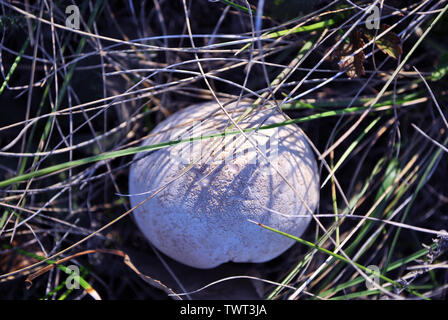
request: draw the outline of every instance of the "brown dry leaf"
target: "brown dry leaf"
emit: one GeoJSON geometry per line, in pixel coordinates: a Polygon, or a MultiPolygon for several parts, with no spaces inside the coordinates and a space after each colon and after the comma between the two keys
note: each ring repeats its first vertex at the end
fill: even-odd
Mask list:
{"type": "MultiPolygon", "coordinates": [[[[378,48],[384,53],[396,59],[403,53],[400,37],[396,33],[389,31],[379,39],[375,39],[375,43],[378,48]]],[[[386,30],[391,27],[386,24],[382,24],[377,34],[381,34],[386,30]]],[[[370,41],[374,40],[373,39],[375,35],[370,32],[365,33],[366,38],[370,41]]]]}
{"type": "Polygon", "coordinates": [[[333,54],[333,59],[339,60],[338,64],[341,70],[345,70],[346,73],[350,79],[353,79],[361,76],[365,74],[365,70],[363,64],[364,59],[365,61],[365,56],[362,50],[355,55],[351,56],[354,52],[364,46],[364,41],[362,40],[360,32],[358,30],[354,30],[350,37],[350,43],[345,42],[336,49],[333,54]]]}

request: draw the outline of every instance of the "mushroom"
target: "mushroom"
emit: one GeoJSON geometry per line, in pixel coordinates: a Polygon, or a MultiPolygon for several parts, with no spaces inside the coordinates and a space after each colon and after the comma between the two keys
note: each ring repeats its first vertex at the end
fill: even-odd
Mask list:
{"type": "MultiPolygon", "coordinates": [[[[134,210],[134,219],[144,236],[157,248],[170,257],[186,265],[202,269],[212,268],[229,261],[258,263],[270,260],[280,255],[293,245],[294,241],[281,235],[264,229],[248,220],[252,220],[300,237],[307,227],[319,200],[319,178],[313,153],[302,132],[295,124],[269,128],[265,126],[287,120],[279,110],[270,108],[253,111],[237,123],[240,128],[247,129],[244,136],[231,122],[216,102],[194,105],[177,112],[158,124],[142,145],[149,145],[174,140],[201,137],[150,152],[136,154],[135,160],[131,166],[129,180],[130,201],[133,207],[145,199],[148,199],[134,210]],[[228,135],[217,135],[227,129],[228,135]]],[[[236,119],[251,105],[241,102],[238,106],[234,103],[225,107],[232,119],[236,119]]]]}

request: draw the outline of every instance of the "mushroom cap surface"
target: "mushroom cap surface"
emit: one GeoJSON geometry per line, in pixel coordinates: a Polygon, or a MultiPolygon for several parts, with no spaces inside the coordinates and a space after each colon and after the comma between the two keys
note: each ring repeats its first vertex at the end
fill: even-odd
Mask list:
{"type": "MultiPolygon", "coordinates": [[[[294,244],[294,240],[264,229],[247,220],[253,220],[296,236],[301,236],[311,220],[311,211],[316,209],[319,199],[319,181],[316,162],[312,151],[303,134],[296,124],[274,128],[248,131],[249,142],[241,133],[180,143],[163,149],[136,154],[130,170],[129,183],[131,205],[135,206],[158,190],[156,195],[134,210],[134,220],[144,235],[154,246],[170,257],[184,264],[198,268],[212,268],[226,262],[265,262],[278,256],[294,244]]],[[[158,124],[142,145],[150,145],[172,140],[211,135],[222,132],[232,124],[216,102],[194,105],[177,112],[158,124]]],[[[280,111],[271,108],[252,112],[238,124],[245,129],[282,122],[287,120],[280,111]]],[[[241,102],[238,106],[231,104],[224,107],[235,121],[250,104],[241,102]]],[[[232,132],[239,131],[235,127],[228,130],[232,132]]]]}

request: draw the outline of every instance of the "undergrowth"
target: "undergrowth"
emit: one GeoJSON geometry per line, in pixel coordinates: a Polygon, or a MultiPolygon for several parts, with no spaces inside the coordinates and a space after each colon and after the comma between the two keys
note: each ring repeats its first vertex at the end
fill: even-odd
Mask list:
{"type": "Polygon", "coordinates": [[[447,290],[448,196],[447,131],[448,9],[448,0],[325,1],[165,0],[137,1],[35,1],[0,1],[0,299],[166,299],[175,298],[352,299],[445,299],[447,290]],[[192,104],[218,99],[220,103],[253,100],[252,112],[260,106],[281,108],[291,119],[275,126],[300,125],[314,148],[320,175],[320,205],[307,232],[299,238],[283,233],[298,243],[278,258],[264,264],[229,264],[215,270],[197,271],[174,262],[147,243],[133,222],[127,183],[129,168],[135,154],[188,142],[179,140],[138,148],[154,126],[169,115],[192,104]],[[80,21],[79,30],[66,25],[68,5],[78,5],[80,21]],[[377,28],[369,28],[372,7],[378,8],[381,18],[377,28]],[[75,272],[80,272],[79,288],[70,288],[75,272]]]}

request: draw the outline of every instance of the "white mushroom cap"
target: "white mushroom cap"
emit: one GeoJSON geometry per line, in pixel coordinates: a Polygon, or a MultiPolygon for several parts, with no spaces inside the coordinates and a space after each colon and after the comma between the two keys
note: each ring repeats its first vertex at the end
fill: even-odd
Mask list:
{"type": "MultiPolygon", "coordinates": [[[[161,187],[169,184],[165,188],[134,211],[135,221],[147,239],[157,248],[175,260],[190,266],[200,268],[212,268],[229,261],[238,262],[265,262],[278,256],[294,244],[293,240],[262,228],[247,220],[250,219],[299,237],[305,231],[311,219],[310,212],[316,209],[319,199],[319,180],[314,156],[303,134],[295,124],[276,128],[246,132],[257,148],[241,134],[183,143],[144,154],[140,153],[135,156],[136,161],[131,166],[129,181],[132,207],[136,205],[161,187]],[[259,149],[269,158],[271,165],[260,154],[259,149]],[[187,170],[191,161],[196,162],[187,170]],[[287,179],[290,185],[284,181],[281,175],[287,179]]],[[[157,125],[152,134],[142,145],[149,145],[167,141],[208,135],[221,132],[232,123],[215,102],[191,106],[176,113],[157,125]]],[[[250,128],[285,121],[285,117],[277,109],[254,111],[238,124],[243,128],[250,128]]],[[[234,120],[250,105],[241,103],[237,108],[234,104],[225,107],[234,120]]]]}

